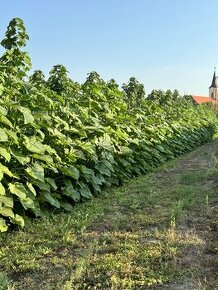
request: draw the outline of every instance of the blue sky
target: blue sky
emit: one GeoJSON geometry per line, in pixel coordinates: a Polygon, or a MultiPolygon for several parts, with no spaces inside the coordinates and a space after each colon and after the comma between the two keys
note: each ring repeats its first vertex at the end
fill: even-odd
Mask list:
{"type": "MultiPolygon", "coordinates": [[[[62,64],[66,66],[72,79],[81,82],[85,80],[88,72],[95,70],[106,80],[113,78],[120,84],[127,82],[130,77],[134,76],[144,84],[147,94],[153,89],[177,89],[182,93],[208,95],[208,88],[211,82],[214,66],[218,65],[218,0],[212,0],[82,0],[17,0],[12,1],[2,0],[0,14],[0,39],[2,39],[9,21],[14,17],[23,18],[30,40],[26,49],[30,54],[34,69],[41,69],[47,75],[53,65],[62,64]]],[[[1,54],[4,49],[0,49],[1,54]]]]}

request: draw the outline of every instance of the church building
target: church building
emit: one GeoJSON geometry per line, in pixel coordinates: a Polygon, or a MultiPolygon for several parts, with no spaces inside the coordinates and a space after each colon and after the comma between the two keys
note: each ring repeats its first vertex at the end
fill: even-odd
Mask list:
{"type": "Polygon", "coordinates": [[[206,103],[210,102],[210,103],[218,105],[218,76],[216,76],[216,72],[214,69],[214,72],[211,85],[209,88],[209,97],[203,96],[192,96],[193,99],[196,104],[206,103]]]}
{"type": "Polygon", "coordinates": [[[218,76],[217,78],[216,73],[214,70],[214,73],[211,86],[209,88],[209,97],[214,99],[217,100],[218,100],[218,76]]]}

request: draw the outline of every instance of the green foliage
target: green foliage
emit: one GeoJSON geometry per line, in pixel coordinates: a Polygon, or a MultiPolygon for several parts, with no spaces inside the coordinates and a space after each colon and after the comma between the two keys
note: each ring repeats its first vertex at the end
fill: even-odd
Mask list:
{"type": "Polygon", "coordinates": [[[147,100],[149,100],[153,101],[162,106],[165,105],[170,104],[168,103],[173,102],[175,101],[180,99],[178,98],[181,98],[178,91],[177,90],[173,90],[175,91],[168,90],[165,92],[161,90],[152,90],[152,92],[148,95],[147,100]]]}
{"type": "Polygon", "coordinates": [[[29,77],[29,82],[35,86],[38,87],[42,87],[46,86],[46,82],[45,77],[42,71],[40,70],[35,70],[33,74],[29,77]]]}
{"type": "Polygon", "coordinates": [[[26,32],[23,22],[20,18],[15,18],[10,21],[7,30],[5,34],[5,38],[2,40],[1,45],[7,50],[0,59],[1,66],[0,68],[8,74],[13,74],[13,75],[21,78],[25,76],[26,72],[31,68],[31,62],[30,58],[27,53],[22,51],[21,48],[25,46],[27,41],[29,38],[26,32]]]}
{"type": "MultiPolygon", "coordinates": [[[[33,74],[28,83],[22,78],[26,76],[25,63],[25,58],[21,62],[5,62],[6,68],[0,71],[0,183],[0,231],[6,231],[10,223],[23,226],[25,215],[30,215],[40,216],[45,207],[53,207],[66,210],[72,210],[72,206],[77,202],[87,200],[100,193],[103,188],[118,184],[134,176],[151,171],[155,167],[166,161],[192,149],[210,139],[215,131],[215,115],[210,109],[199,106],[193,106],[175,93],[172,98],[168,91],[163,95],[170,95],[170,100],[164,104],[145,100],[143,86],[132,77],[122,92],[114,80],[106,82],[95,72],[91,72],[83,85],[79,85],[68,78],[66,68],[60,65],[54,66],[46,84],[42,72],[38,71],[33,74]],[[23,73],[12,74],[12,70],[23,73]]],[[[14,40],[18,39],[18,46],[22,46],[27,38],[22,24],[16,33],[22,30],[23,34],[14,40]]],[[[4,42],[7,49],[6,54],[13,49],[4,42]]],[[[14,21],[11,25],[19,26],[20,22],[14,21]]]]}
{"type": "Polygon", "coordinates": [[[68,72],[66,68],[62,65],[55,65],[49,73],[49,78],[47,82],[49,88],[60,95],[71,95],[74,91],[74,90],[78,89],[76,84],[68,77],[68,72]]]}
{"type": "Polygon", "coordinates": [[[145,97],[144,85],[139,83],[134,77],[131,77],[129,80],[128,84],[123,84],[123,86],[122,86],[125,96],[124,100],[125,100],[129,109],[135,106],[140,107],[142,102],[142,101],[145,97]]]}
{"type": "MultiPolygon", "coordinates": [[[[0,272],[0,290],[4,290],[9,289],[8,284],[9,284],[9,280],[6,274],[2,272],[0,272]]],[[[1,225],[1,221],[0,219],[0,223],[1,225]]]]}

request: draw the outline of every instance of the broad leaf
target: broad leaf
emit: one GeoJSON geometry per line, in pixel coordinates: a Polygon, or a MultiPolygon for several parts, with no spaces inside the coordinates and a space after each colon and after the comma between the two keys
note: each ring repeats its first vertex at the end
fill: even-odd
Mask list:
{"type": "Polygon", "coordinates": [[[11,193],[17,196],[21,199],[26,199],[27,195],[28,195],[28,191],[22,183],[21,183],[15,182],[17,183],[9,183],[9,189],[11,193]]]}
{"type": "Polygon", "coordinates": [[[52,197],[52,195],[48,192],[43,192],[43,195],[46,200],[53,206],[57,208],[60,208],[60,204],[59,202],[56,198],[52,197]]]}
{"type": "Polygon", "coordinates": [[[33,165],[29,167],[25,170],[29,175],[35,179],[39,180],[43,182],[44,182],[44,168],[38,163],[34,163],[33,165]]]}
{"type": "Polygon", "coordinates": [[[61,200],[60,205],[61,207],[65,209],[63,210],[70,211],[70,213],[73,209],[73,206],[70,204],[66,202],[62,202],[61,200]]]}
{"type": "Polygon", "coordinates": [[[8,228],[8,227],[4,219],[0,218],[0,232],[6,232],[8,228]]]}
{"type": "Polygon", "coordinates": [[[0,215],[4,215],[2,216],[13,218],[14,216],[14,214],[11,208],[12,207],[1,207],[1,204],[0,207],[0,215]]]}
{"type": "Polygon", "coordinates": [[[53,158],[49,155],[37,154],[33,154],[32,157],[36,159],[44,161],[49,164],[53,164],[53,158]]]}
{"type": "Polygon", "coordinates": [[[33,186],[30,182],[27,182],[26,184],[28,188],[33,194],[35,196],[36,196],[36,192],[34,187],[33,186]]]}
{"type": "Polygon", "coordinates": [[[0,196],[3,195],[5,195],[5,189],[1,182],[0,183],[0,196]]]}
{"type": "Polygon", "coordinates": [[[18,106],[19,111],[23,113],[24,121],[25,124],[33,123],[34,122],[34,118],[29,108],[19,106],[19,108],[18,106]]]}
{"type": "Polygon", "coordinates": [[[54,190],[57,190],[57,186],[55,180],[52,178],[45,178],[45,179],[54,190]]]}
{"type": "Polygon", "coordinates": [[[77,180],[79,179],[80,173],[79,175],[79,170],[75,167],[71,165],[70,166],[66,167],[68,166],[61,166],[59,167],[62,173],[66,175],[67,176],[69,176],[77,180]]]}
{"type": "Polygon", "coordinates": [[[84,197],[89,199],[93,197],[93,195],[92,195],[90,190],[88,186],[86,184],[82,183],[80,183],[81,188],[79,190],[80,194],[84,197]]]}
{"type": "Polygon", "coordinates": [[[27,156],[22,155],[21,153],[16,150],[12,149],[14,150],[11,150],[11,154],[23,165],[25,165],[30,162],[30,158],[27,156]]]}
{"type": "Polygon", "coordinates": [[[8,150],[7,151],[4,147],[0,147],[0,155],[4,157],[7,162],[9,162],[11,158],[11,156],[8,150]]]}
{"type": "Polygon", "coordinates": [[[21,227],[24,227],[24,219],[20,216],[21,215],[15,214],[13,219],[11,220],[15,223],[13,224],[16,224],[21,227]]]}
{"type": "Polygon", "coordinates": [[[24,144],[27,149],[31,152],[35,153],[44,154],[45,151],[44,144],[43,144],[39,141],[37,140],[35,136],[31,137],[24,137],[24,144]]]}
{"type": "Polygon", "coordinates": [[[0,114],[4,115],[5,117],[7,114],[7,109],[1,106],[0,107],[0,114]]]}
{"type": "Polygon", "coordinates": [[[0,142],[7,142],[8,140],[8,136],[6,132],[7,132],[6,129],[4,129],[0,128],[0,142]]]}
{"type": "Polygon", "coordinates": [[[5,205],[4,206],[8,207],[13,208],[13,203],[14,205],[13,200],[13,199],[9,197],[3,196],[5,195],[0,195],[0,205],[1,203],[5,205]]]}
{"type": "Polygon", "coordinates": [[[75,201],[79,201],[80,199],[80,194],[73,186],[70,180],[64,180],[65,187],[63,189],[63,193],[71,198],[75,201]]]}
{"type": "Polygon", "coordinates": [[[6,117],[2,115],[0,115],[0,122],[7,125],[11,128],[13,128],[13,126],[9,119],[6,117]]]}
{"type": "Polygon", "coordinates": [[[0,165],[0,177],[4,176],[2,175],[4,174],[9,175],[7,176],[13,177],[18,179],[18,176],[17,176],[10,171],[7,167],[1,164],[0,165]]]}

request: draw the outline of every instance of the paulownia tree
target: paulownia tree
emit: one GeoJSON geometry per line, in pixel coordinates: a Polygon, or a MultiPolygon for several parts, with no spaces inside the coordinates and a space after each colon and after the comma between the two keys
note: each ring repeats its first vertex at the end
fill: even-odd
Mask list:
{"type": "Polygon", "coordinates": [[[53,91],[62,96],[69,97],[71,97],[73,93],[79,92],[78,91],[80,86],[79,85],[77,82],[73,82],[68,76],[68,72],[64,65],[55,65],[51,70],[49,73],[49,77],[47,83],[48,87],[53,91]]]}
{"type": "Polygon", "coordinates": [[[46,86],[46,83],[45,76],[41,70],[35,70],[33,74],[29,77],[29,82],[35,86],[39,88],[46,86]]]}
{"type": "Polygon", "coordinates": [[[27,71],[29,71],[31,67],[31,60],[27,52],[23,51],[22,52],[22,48],[26,46],[27,40],[29,40],[29,36],[27,35],[25,27],[23,21],[19,18],[15,18],[10,21],[5,34],[5,38],[2,40],[1,45],[6,49],[5,53],[1,56],[0,60],[1,66],[0,64],[0,69],[7,72],[7,74],[11,74],[21,79],[26,76],[27,71]]]}
{"type": "Polygon", "coordinates": [[[129,109],[134,108],[139,108],[141,105],[142,100],[146,97],[145,96],[144,85],[138,82],[136,78],[135,77],[131,77],[128,83],[123,85],[122,87],[125,95],[125,100],[129,109]]]}

